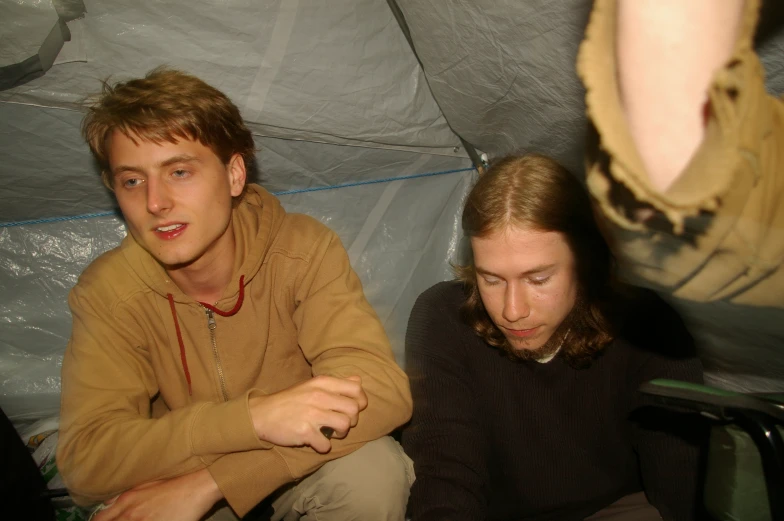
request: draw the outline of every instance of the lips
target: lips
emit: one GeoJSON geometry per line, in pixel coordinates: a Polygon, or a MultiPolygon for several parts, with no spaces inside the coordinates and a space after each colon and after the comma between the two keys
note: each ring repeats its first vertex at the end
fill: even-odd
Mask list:
{"type": "Polygon", "coordinates": [[[159,227],[155,230],[163,232],[173,231],[173,230],[183,225],[180,224],[173,224],[171,225],[159,227]]]}
{"type": "Polygon", "coordinates": [[[154,228],[153,231],[156,237],[165,240],[169,240],[173,239],[177,237],[183,233],[187,227],[187,224],[181,223],[170,223],[154,228]]]}
{"type": "Polygon", "coordinates": [[[523,338],[532,336],[538,332],[540,325],[530,329],[524,329],[518,330],[507,328],[503,328],[510,334],[516,337],[523,338]]]}

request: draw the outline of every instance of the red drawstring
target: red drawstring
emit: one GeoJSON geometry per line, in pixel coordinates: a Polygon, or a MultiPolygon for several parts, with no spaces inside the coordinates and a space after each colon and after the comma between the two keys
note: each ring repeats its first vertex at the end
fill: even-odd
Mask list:
{"type": "Polygon", "coordinates": [[[244,275],[240,277],[239,284],[239,295],[234,307],[229,311],[225,312],[209,304],[204,302],[200,302],[201,305],[219,315],[224,317],[228,317],[233,315],[237,313],[241,307],[244,300],[244,275]]]}
{"type": "MultiPolygon", "coordinates": [[[[180,350],[181,360],[188,386],[189,395],[192,396],[192,387],[191,378],[188,367],[184,344],[175,308],[173,296],[170,292],[167,296],[174,322],[175,328],[180,350]]],[[[224,312],[213,306],[204,302],[200,302],[201,305],[219,315],[224,317],[228,317],[237,313],[241,307],[244,300],[244,276],[241,276],[239,282],[239,295],[234,307],[229,312],[224,312]]]]}

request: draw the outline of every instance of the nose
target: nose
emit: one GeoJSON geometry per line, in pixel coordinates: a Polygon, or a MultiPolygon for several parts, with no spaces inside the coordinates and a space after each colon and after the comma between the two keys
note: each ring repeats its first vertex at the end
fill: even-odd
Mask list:
{"type": "Polygon", "coordinates": [[[157,215],[164,213],[172,207],[173,200],[165,183],[163,183],[151,176],[146,182],[147,188],[147,209],[150,214],[157,215]]]}
{"type": "Polygon", "coordinates": [[[523,285],[516,281],[508,284],[505,292],[502,316],[508,323],[512,324],[529,316],[531,311],[528,294],[523,285]]]}

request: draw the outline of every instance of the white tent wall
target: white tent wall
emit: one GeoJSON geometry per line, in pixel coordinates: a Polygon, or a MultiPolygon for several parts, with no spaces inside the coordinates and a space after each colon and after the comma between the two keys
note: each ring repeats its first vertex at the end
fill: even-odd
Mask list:
{"type": "MultiPolygon", "coordinates": [[[[488,153],[493,158],[517,152],[534,151],[554,156],[576,174],[582,175],[586,123],[584,107],[584,91],[575,70],[578,49],[592,4],[591,0],[550,1],[484,0],[448,0],[424,2],[420,0],[389,0],[397,5],[405,20],[413,45],[435,97],[452,129],[470,144],[488,153]]],[[[681,312],[697,342],[710,383],[741,391],[784,391],[784,311],[778,309],[744,308],[724,303],[702,304],[668,299],[681,312]]],[[[757,36],[757,47],[766,69],[768,91],[777,94],[784,94],[784,3],[779,0],[766,0],[763,5],[757,36]]]]}
{"type": "MultiPolygon", "coordinates": [[[[225,2],[127,2],[117,1],[85,2],[86,14],[65,24],[71,35],[46,73],[0,93],[0,293],[5,297],[0,305],[0,405],[14,421],[27,421],[58,412],[60,365],[71,327],[66,297],[82,270],[97,256],[118,244],[126,233],[110,192],[101,185],[96,167],[79,133],[83,98],[99,89],[102,78],[122,79],[139,76],[164,63],[193,73],[224,91],[238,104],[257,141],[257,181],[279,196],[287,210],[308,213],[335,229],[346,247],[368,295],[390,336],[398,361],[402,363],[404,330],[414,298],[431,283],[451,277],[449,263],[459,241],[458,209],[474,174],[471,163],[431,95],[421,68],[385,0],[225,2]]],[[[8,68],[36,54],[65,7],[78,10],[80,1],[0,1],[0,26],[4,42],[0,57],[0,85],[8,68]]]]}

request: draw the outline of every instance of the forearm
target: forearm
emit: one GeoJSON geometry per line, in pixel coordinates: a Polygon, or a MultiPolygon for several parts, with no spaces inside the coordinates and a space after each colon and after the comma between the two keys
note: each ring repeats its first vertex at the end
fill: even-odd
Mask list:
{"type": "Polygon", "coordinates": [[[251,427],[247,407],[241,399],[223,404],[198,404],[173,411],[158,419],[144,418],[134,411],[73,411],[64,407],[57,457],[59,467],[69,489],[86,503],[100,501],[146,482],[178,476],[203,468],[207,459],[213,459],[219,454],[265,447],[257,438],[251,427]],[[243,415],[248,418],[244,426],[243,415]]]}
{"type": "Polygon", "coordinates": [[[725,64],[731,55],[743,9],[743,0],[689,0],[619,0],[616,42],[618,86],[629,131],[653,186],[660,191],[666,191],[684,170],[703,138],[708,87],[715,72],[725,64]]]}

